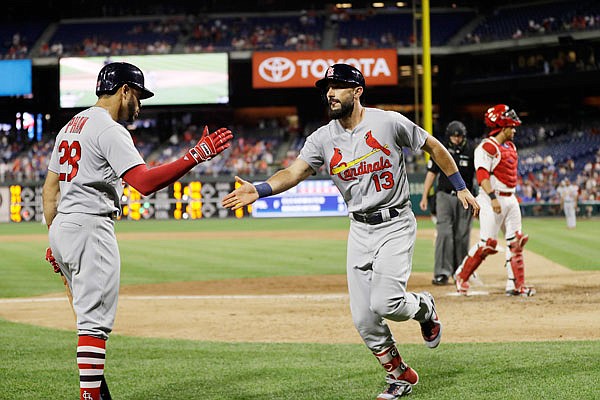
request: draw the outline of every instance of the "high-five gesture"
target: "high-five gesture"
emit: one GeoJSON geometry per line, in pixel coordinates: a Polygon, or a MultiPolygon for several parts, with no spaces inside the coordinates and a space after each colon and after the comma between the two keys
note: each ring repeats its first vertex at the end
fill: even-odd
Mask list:
{"type": "Polygon", "coordinates": [[[232,210],[236,210],[240,208],[250,204],[257,200],[259,196],[258,192],[255,186],[249,182],[246,181],[235,175],[236,184],[239,184],[240,186],[230,193],[225,196],[222,200],[222,206],[232,210]]]}
{"type": "Polygon", "coordinates": [[[211,159],[226,149],[231,145],[230,141],[233,137],[232,132],[226,128],[220,128],[216,131],[209,134],[208,127],[205,125],[202,137],[196,145],[188,152],[192,158],[196,161],[197,164],[211,159]]]}

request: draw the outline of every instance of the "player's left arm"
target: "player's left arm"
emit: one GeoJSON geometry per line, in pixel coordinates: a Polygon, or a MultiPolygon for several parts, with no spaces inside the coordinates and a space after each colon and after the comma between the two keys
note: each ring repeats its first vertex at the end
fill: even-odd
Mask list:
{"type": "Polygon", "coordinates": [[[477,216],[479,212],[479,205],[474,197],[466,187],[466,185],[462,177],[454,160],[446,148],[434,136],[429,135],[422,147],[422,149],[428,152],[433,160],[439,167],[443,173],[447,176],[457,192],[457,196],[462,203],[464,208],[467,209],[470,205],[473,209],[473,215],[477,216]]]}

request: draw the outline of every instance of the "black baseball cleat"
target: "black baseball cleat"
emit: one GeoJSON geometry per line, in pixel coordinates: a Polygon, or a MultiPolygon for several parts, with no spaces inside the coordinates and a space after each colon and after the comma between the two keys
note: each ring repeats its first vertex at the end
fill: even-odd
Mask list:
{"type": "Polygon", "coordinates": [[[436,275],[432,281],[433,286],[434,285],[437,285],[442,286],[447,285],[449,284],[449,280],[448,276],[442,275],[436,275]]]}

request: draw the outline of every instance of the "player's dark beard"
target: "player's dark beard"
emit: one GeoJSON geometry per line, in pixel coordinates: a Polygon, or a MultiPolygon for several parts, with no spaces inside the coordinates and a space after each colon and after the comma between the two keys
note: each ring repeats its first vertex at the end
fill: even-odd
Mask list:
{"type": "Polygon", "coordinates": [[[354,103],[355,102],[351,101],[346,103],[341,102],[341,107],[339,110],[335,110],[331,109],[331,107],[328,108],[328,114],[331,119],[342,119],[347,117],[351,115],[353,111],[354,107],[354,103]]]}
{"type": "Polygon", "coordinates": [[[132,97],[127,104],[127,116],[128,114],[127,122],[134,122],[135,118],[136,111],[136,107],[138,100],[132,97]]]}

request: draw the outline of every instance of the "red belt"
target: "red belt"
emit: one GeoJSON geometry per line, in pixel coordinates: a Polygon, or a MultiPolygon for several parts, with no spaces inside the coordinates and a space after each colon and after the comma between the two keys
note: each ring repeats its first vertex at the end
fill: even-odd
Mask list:
{"type": "Polygon", "coordinates": [[[515,193],[511,192],[507,192],[497,191],[496,193],[501,196],[509,197],[513,195],[515,193]]]}

